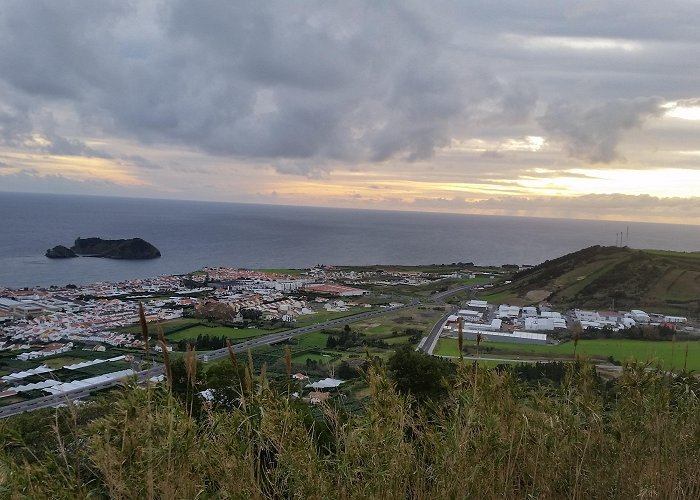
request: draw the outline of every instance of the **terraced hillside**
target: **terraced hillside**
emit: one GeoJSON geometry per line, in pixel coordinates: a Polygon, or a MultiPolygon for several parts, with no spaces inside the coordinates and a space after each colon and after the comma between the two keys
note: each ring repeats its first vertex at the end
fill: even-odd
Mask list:
{"type": "Polygon", "coordinates": [[[641,308],[655,311],[682,314],[695,317],[700,315],[700,253],[687,253],[651,250],[637,250],[626,248],[593,246],[541,264],[515,274],[511,284],[492,290],[490,297],[521,304],[534,303],[546,300],[559,307],[610,308],[614,300],[615,309],[641,308]]]}

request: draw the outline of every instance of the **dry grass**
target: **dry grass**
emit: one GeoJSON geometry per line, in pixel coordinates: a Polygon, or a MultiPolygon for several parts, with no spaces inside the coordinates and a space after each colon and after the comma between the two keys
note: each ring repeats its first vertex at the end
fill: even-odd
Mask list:
{"type": "MultiPolygon", "coordinates": [[[[514,379],[512,374],[460,364],[456,381],[448,397],[437,404],[418,405],[412,398],[399,394],[381,366],[372,366],[367,374],[371,397],[363,414],[348,414],[330,404],[315,414],[286,393],[272,389],[263,374],[254,378],[250,361],[244,383],[250,385],[232,410],[206,409],[195,417],[188,402],[175,398],[165,385],[143,389],[128,386],[117,395],[108,412],[85,426],[73,425],[68,433],[56,430],[59,440],[52,460],[18,460],[12,449],[5,448],[0,467],[0,496],[16,498],[94,497],[129,498],[492,498],[700,498],[700,409],[695,378],[671,377],[642,365],[628,365],[613,387],[604,387],[588,363],[572,363],[562,386],[531,386],[514,379]]],[[[196,366],[190,366],[188,375],[193,393],[197,384],[196,366]]]]}

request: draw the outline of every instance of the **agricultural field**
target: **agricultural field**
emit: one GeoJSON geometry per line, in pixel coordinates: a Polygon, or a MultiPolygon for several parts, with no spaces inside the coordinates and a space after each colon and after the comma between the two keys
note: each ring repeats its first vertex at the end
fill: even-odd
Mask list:
{"type": "Polygon", "coordinates": [[[545,299],[560,308],[576,307],[598,309],[610,306],[611,299],[615,299],[617,307],[624,309],[640,308],[645,310],[689,316],[697,316],[700,312],[698,305],[700,298],[700,253],[690,253],[650,250],[635,250],[627,248],[594,246],[543,263],[530,269],[519,271],[512,276],[513,283],[496,287],[492,292],[482,294],[482,298],[494,302],[510,302],[516,305],[536,303],[545,299]]]}
{"type": "Polygon", "coordinates": [[[207,326],[198,323],[190,327],[178,331],[167,336],[168,340],[172,342],[177,342],[181,340],[196,339],[199,335],[213,337],[225,337],[234,340],[244,340],[274,333],[285,329],[276,329],[246,328],[237,328],[219,325],[215,326],[207,326]]]}
{"type": "Polygon", "coordinates": [[[517,296],[514,292],[508,291],[502,291],[500,292],[492,293],[488,293],[482,292],[478,294],[479,299],[485,300],[493,304],[508,304],[521,306],[526,305],[530,302],[528,300],[517,296]]]}
{"type": "Polygon", "coordinates": [[[420,330],[423,334],[427,334],[437,320],[445,314],[445,307],[438,307],[435,309],[431,307],[421,308],[408,309],[400,311],[380,317],[352,323],[352,327],[368,336],[388,339],[394,337],[393,332],[403,333],[407,329],[415,329],[420,330]]]}
{"type": "Polygon", "coordinates": [[[35,360],[38,361],[43,361],[43,364],[53,369],[61,368],[65,366],[79,363],[85,361],[85,359],[73,356],[62,356],[58,357],[50,358],[43,360],[35,360]]]}
{"type": "Polygon", "coordinates": [[[79,348],[70,351],[49,357],[26,361],[17,360],[16,357],[21,351],[6,352],[0,353],[0,377],[11,373],[31,369],[43,365],[56,369],[68,365],[96,359],[106,359],[126,353],[120,350],[109,349],[105,352],[85,351],[79,348]]]}
{"type": "Polygon", "coordinates": [[[373,309],[362,307],[351,307],[348,311],[338,312],[327,311],[323,308],[314,314],[304,315],[299,317],[296,322],[291,325],[290,328],[297,328],[345,317],[354,315],[365,312],[371,311],[373,309]]]}
{"type": "MultiPolygon", "coordinates": [[[[679,342],[621,339],[594,339],[592,340],[580,340],[576,349],[578,355],[589,357],[595,361],[606,361],[611,357],[617,362],[623,362],[630,359],[646,362],[659,362],[664,369],[683,369],[684,364],[688,370],[700,370],[700,341],[679,342]],[[688,351],[686,363],[686,346],[688,351]]],[[[574,355],[574,343],[570,341],[556,346],[490,342],[481,344],[480,353],[486,357],[512,357],[557,359],[570,360],[574,355]]],[[[458,356],[457,339],[443,339],[439,341],[434,354],[448,356],[458,356]]],[[[464,345],[469,349],[470,355],[475,352],[475,341],[465,341],[464,345]]]]}
{"type": "MultiPolygon", "coordinates": [[[[160,326],[163,330],[164,334],[167,336],[179,330],[192,326],[200,324],[203,320],[192,318],[180,318],[172,320],[164,321],[157,323],[148,323],[149,331],[153,337],[157,334],[157,327],[160,326]]],[[[120,332],[133,334],[140,336],[141,334],[141,328],[139,323],[132,324],[133,325],[119,329],[120,332]]]]}

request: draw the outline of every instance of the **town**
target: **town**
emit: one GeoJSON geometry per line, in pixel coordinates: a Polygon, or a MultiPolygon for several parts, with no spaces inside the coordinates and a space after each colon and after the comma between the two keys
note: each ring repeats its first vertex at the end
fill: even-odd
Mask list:
{"type": "MultiPolygon", "coordinates": [[[[38,398],[108,385],[142,372],[148,366],[157,367],[162,358],[145,358],[145,343],[150,343],[155,356],[162,356],[163,349],[176,353],[195,348],[205,362],[218,358],[229,344],[238,350],[253,349],[256,358],[272,360],[282,344],[293,342],[296,380],[306,380],[305,399],[313,404],[327,399],[344,381],[335,372],[353,375],[352,368],[362,364],[361,349],[371,349],[372,354],[383,356],[403,342],[427,354],[449,358],[465,355],[456,348],[460,337],[489,353],[489,359],[509,362],[514,352],[521,361],[547,361],[542,356],[519,352],[515,344],[557,347],[578,332],[609,335],[642,327],[694,333],[694,328],[685,317],[638,311],[556,310],[547,301],[526,307],[478,299],[499,284],[508,284],[512,268],[434,267],[427,269],[338,268],[319,266],[304,270],[261,271],[210,266],[184,275],[155,277],[118,282],[0,290],[0,407],[9,407],[38,398]],[[352,325],[350,339],[332,334],[334,325],[352,325]],[[145,339],[138,322],[140,306],[152,333],[145,339]],[[165,345],[157,342],[157,329],[164,333],[165,345]],[[381,322],[367,319],[368,315],[387,318],[381,322]]],[[[208,389],[201,392],[204,399],[214,397],[208,389]]],[[[156,369],[148,379],[162,380],[156,369]]]]}

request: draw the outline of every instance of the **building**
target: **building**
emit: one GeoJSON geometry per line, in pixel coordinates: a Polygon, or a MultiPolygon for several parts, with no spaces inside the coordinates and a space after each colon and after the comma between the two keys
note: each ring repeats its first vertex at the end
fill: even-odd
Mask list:
{"type": "Polygon", "coordinates": [[[515,318],[519,317],[521,308],[518,306],[513,306],[505,304],[499,305],[497,316],[500,318],[515,318]]]}
{"type": "Polygon", "coordinates": [[[40,315],[44,312],[44,308],[32,301],[17,301],[13,299],[0,298],[0,312],[8,313],[14,317],[27,318],[27,317],[40,315]]]}
{"type": "Polygon", "coordinates": [[[687,318],[685,317],[671,316],[665,316],[663,320],[667,323],[687,323],[687,318]]]}
{"type": "Polygon", "coordinates": [[[341,285],[329,284],[310,284],[305,286],[304,285],[304,290],[311,292],[318,293],[341,296],[341,297],[352,296],[360,296],[369,295],[369,291],[341,285]]]}
{"type": "Polygon", "coordinates": [[[469,309],[474,310],[484,310],[488,309],[488,302],[484,300],[480,300],[472,299],[466,303],[466,305],[469,309]]]}
{"type": "Polygon", "coordinates": [[[645,312],[641,310],[631,310],[630,312],[631,318],[635,320],[638,323],[650,323],[650,316],[645,312]]]}
{"type": "Polygon", "coordinates": [[[70,342],[66,344],[55,343],[49,344],[43,349],[39,351],[33,351],[22,353],[17,356],[17,359],[24,361],[50,356],[70,351],[73,347],[73,343],[70,342]]]}
{"type": "Polygon", "coordinates": [[[597,311],[581,310],[577,309],[573,312],[577,320],[583,323],[584,322],[600,322],[601,318],[597,311]]]}
{"type": "Polygon", "coordinates": [[[532,306],[526,306],[522,308],[522,317],[527,318],[536,318],[538,315],[537,308],[532,306]]]}
{"type": "Polygon", "coordinates": [[[463,332],[465,339],[475,340],[479,334],[484,342],[504,342],[513,343],[536,344],[546,344],[548,339],[547,334],[539,333],[516,331],[512,332],[489,331],[468,329],[463,332]]]}
{"type": "Polygon", "coordinates": [[[553,331],[555,327],[554,326],[554,320],[551,318],[546,318],[526,317],[524,323],[524,329],[527,331],[553,331]]]}
{"type": "Polygon", "coordinates": [[[462,309],[457,312],[457,315],[467,321],[479,321],[483,318],[483,313],[473,310],[462,309]]]}

